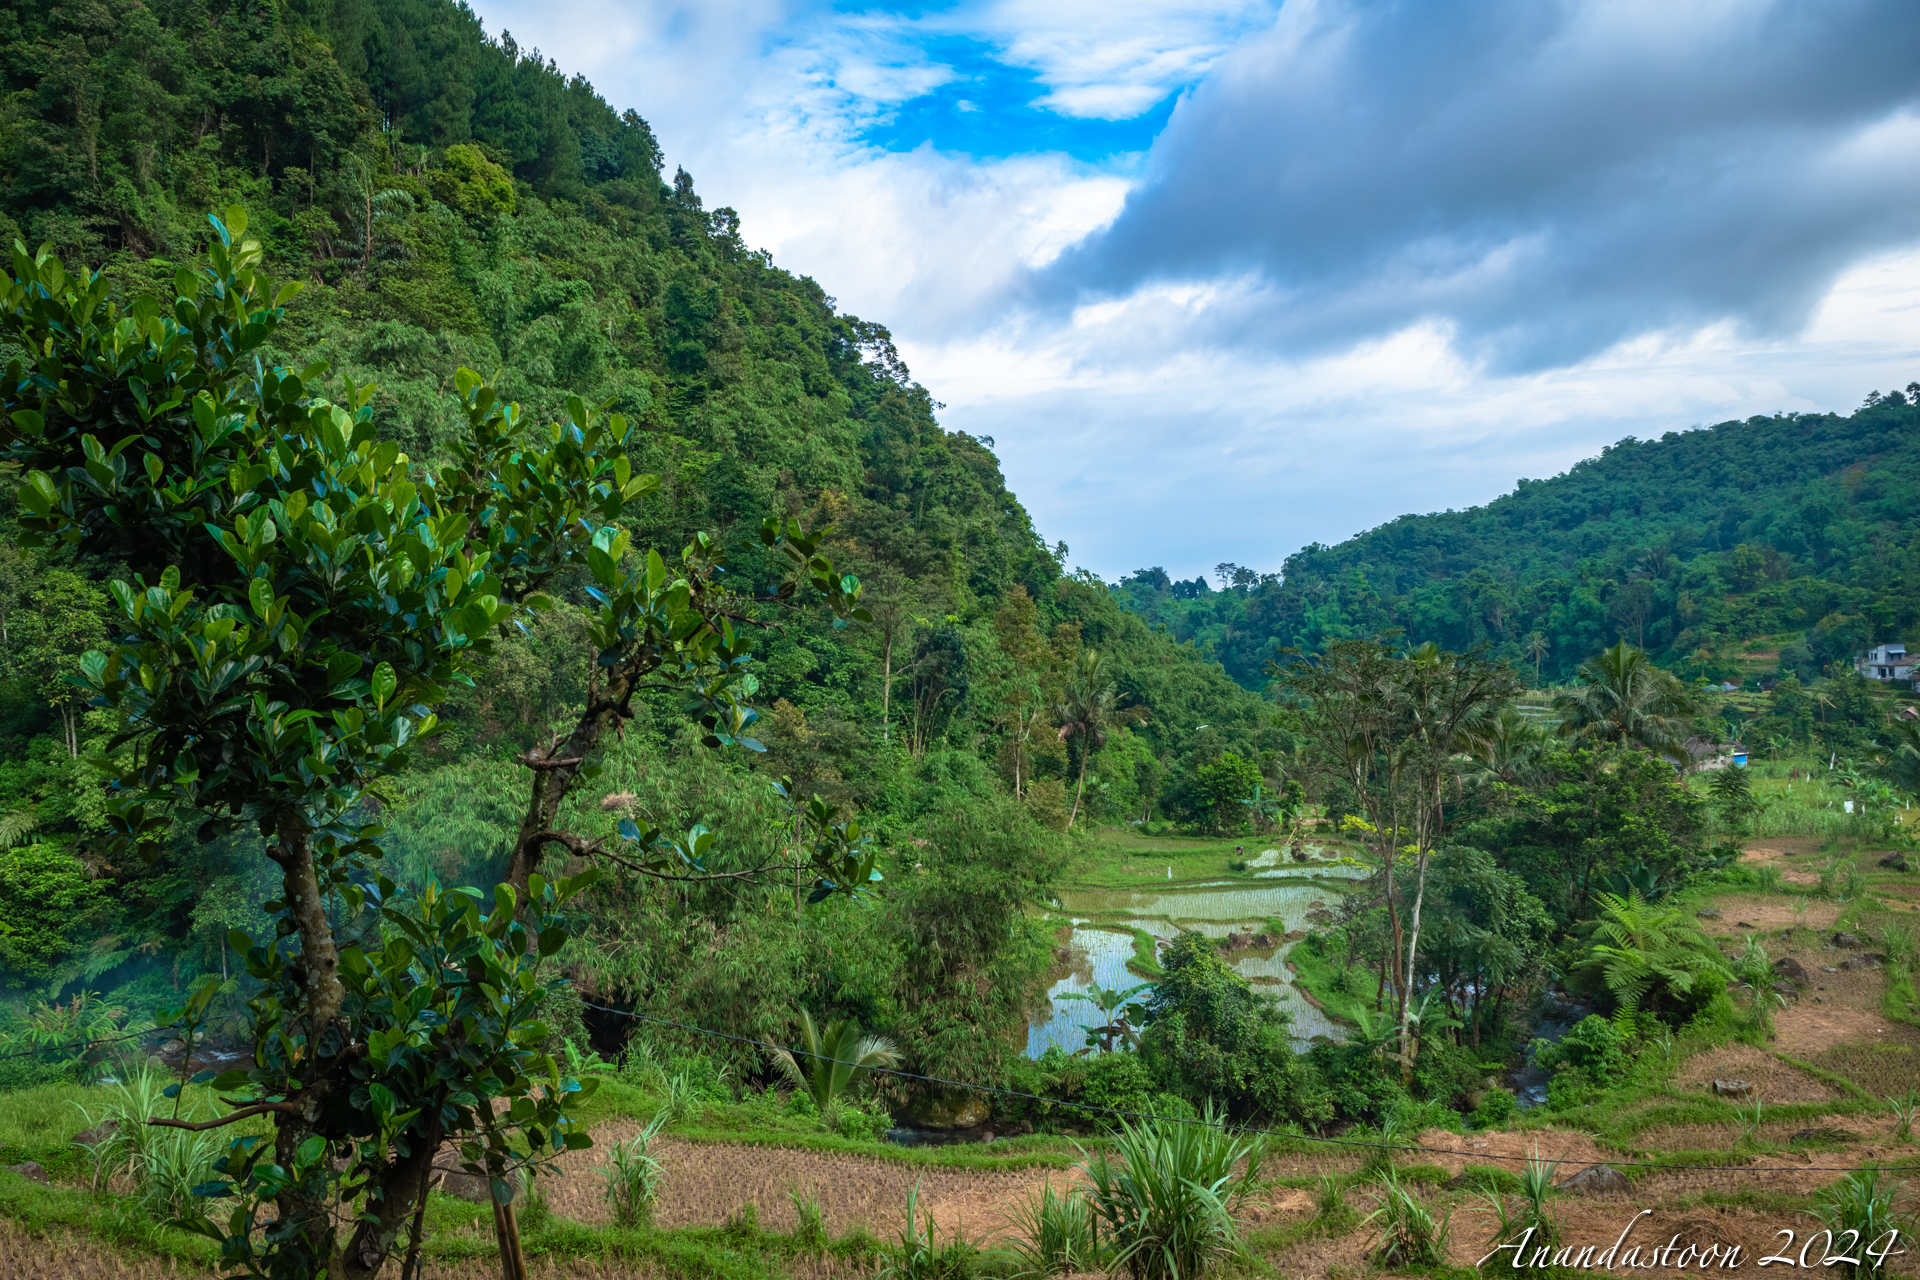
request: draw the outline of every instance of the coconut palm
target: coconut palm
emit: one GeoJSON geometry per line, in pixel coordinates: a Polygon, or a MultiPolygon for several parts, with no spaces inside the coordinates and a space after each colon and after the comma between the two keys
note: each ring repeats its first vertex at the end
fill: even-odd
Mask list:
{"type": "Polygon", "coordinates": [[[1541,666],[1543,658],[1551,651],[1551,643],[1544,634],[1536,630],[1528,635],[1523,643],[1525,653],[1536,661],[1536,679],[1534,687],[1539,689],[1541,678],[1541,666]]]}
{"type": "Polygon", "coordinates": [[[1722,957],[1696,923],[1678,908],[1649,905],[1634,888],[1625,898],[1604,892],[1597,895],[1602,909],[1589,962],[1600,966],[1604,980],[1625,1014],[1637,1012],[1643,1005],[1654,1012],[1663,994],[1684,996],[1715,981],[1723,983],[1733,978],[1722,957]]]}
{"type": "Polygon", "coordinates": [[[1554,708],[1561,718],[1560,733],[1579,742],[1625,745],[1684,761],[1689,718],[1698,711],[1694,698],[1675,677],[1654,665],[1646,653],[1623,641],[1580,666],[1576,674],[1576,689],[1555,699],[1554,708]]]}
{"type": "Polygon", "coordinates": [[[1470,780],[1487,783],[1496,781],[1513,785],[1528,785],[1539,780],[1545,773],[1545,752],[1550,736],[1543,724],[1510,705],[1501,709],[1479,729],[1471,744],[1471,753],[1477,767],[1470,780]]]}
{"type": "Polygon", "coordinates": [[[1083,795],[1089,756],[1105,746],[1109,732],[1119,726],[1144,720],[1149,712],[1143,707],[1122,708],[1117,705],[1117,689],[1109,674],[1105,655],[1091,649],[1081,651],[1067,682],[1064,699],[1055,710],[1060,723],[1058,734],[1061,741],[1074,736],[1080,737],[1080,758],[1074,800],[1067,826],[1071,830],[1083,795]]]}
{"type": "Polygon", "coordinates": [[[776,1067],[809,1096],[824,1115],[842,1094],[874,1070],[898,1066],[901,1056],[892,1042],[877,1036],[862,1037],[857,1023],[847,1018],[820,1028],[806,1010],[799,1011],[801,1034],[798,1054],[783,1047],[767,1045],[776,1067]]]}

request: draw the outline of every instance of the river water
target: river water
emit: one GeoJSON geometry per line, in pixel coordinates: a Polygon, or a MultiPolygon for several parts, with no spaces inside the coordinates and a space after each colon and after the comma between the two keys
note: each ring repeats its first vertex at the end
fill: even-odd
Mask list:
{"type": "Polygon", "coordinates": [[[1261,884],[1240,880],[1172,884],[1163,889],[1062,891],[1056,917],[1071,921],[1070,960],[1054,976],[1047,1004],[1030,1018],[1027,1051],[1034,1058],[1056,1043],[1071,1053],[1085,1046],[1085,1030],[1105,1021],[1091,1001],[1058,999],[1060,995],[1090,991],[1094,985],[1123,990],[1146,980],[1125,967],[1135,953],[1137,929],[1159,942],[1192,931],[1217,939],[1232,933],[1270,934],[1277,945],[1264,948],[1241,948],[1227,953],[1228,962],[1262,994],[1280,1003],[1292,1016],[1291,1031],[1303,1051],[1314,1036],[1339,1037],[1340,1031],[1296,991],[1284,960],[1293,945],[1279,935],[1311,929],[1310,910],[1335,907],[1342,892],[1339,882],[1368,875],[1366,868],[1335,862],[1285,863],[1277,851],[1268,850],[1248,863],[1261,884]]]}

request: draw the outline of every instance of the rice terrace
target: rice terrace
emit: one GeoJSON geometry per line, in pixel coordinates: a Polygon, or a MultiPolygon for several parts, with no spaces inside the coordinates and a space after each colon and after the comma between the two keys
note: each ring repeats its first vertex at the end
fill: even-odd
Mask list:
{"type": "Polygon", "coordinates": [[[0,1277],[281,1280],[1221,1280],[1920,1273],[1920,361],[1920,10],[1883,0],[1681,6],[1265,0],[1223,5],[756,5],[504,0],[0,0],[0,1277]]]}

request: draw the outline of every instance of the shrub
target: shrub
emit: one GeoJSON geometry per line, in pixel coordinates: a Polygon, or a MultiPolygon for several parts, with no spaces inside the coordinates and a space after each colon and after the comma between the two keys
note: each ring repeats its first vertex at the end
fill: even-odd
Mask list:
{"type": "Polygon", "coordinates": [[[1323,1119],[1324,1103],[1292,1045],[1287,1014],[1254,993],[1248,981],[1225,963],[1209,938],[1185,933],[1168,944],[1161,958],[1164,975],[1148,1000],[1141,1054],[1151,1071],[1169,1087],[1192,1099],[1220,1099],[1235,1118],[1271,1116],[1305,1119],[1323,1119]]]}
{"type": "Polygon", "coordinates": [[[1549,1105],[1556,1108],[1577,1105],[1589,1099],[1594,1093],[1611,1085],[1624,1073],[1629,1060],[1618,1030],[1612,1021],[1599,1015],[1590,1015],[1568,1031],[1560,1042],[1552,1044],[1541,1042],[1535,1057],[1536,1064],[1552,1074],[1548,1097],[1549,1105]]]}
{"type": "Polygon", "coordinates": [[[1504,1124],[1514,1116],[1518,1109],[1516,1097],[1512,1091],[1500,1086],[1490,1086],[1482,1092],[1480,1102],[1470,1117],[1470,1122],[1475,1129],[1492,1129],[1504,1124]]]}
{"type": "Polygon", "coordinates": [[[135,1184],[134,1198],[148,1216],[161,1221],[198,1216],[206,1205],[193,1195],[193,1188],[214,1178],[213,1163],[226,1147],[226,1134],[147,1125],[147,1118],[160,1115],[191,1121],[213,1119],[210,1108],[185,1106],[175,1116],[173,1104],[167,1103],[161,1076],[142,1069],[128,1081],[114,1085],[116,1099],[97,1116],[78,1106],[89,1129],[112,1123],[108,1135],[90,1148],[92,1181],[96,1189],[105,1187],[112,1176],[126,1174],[135,1184]]]}

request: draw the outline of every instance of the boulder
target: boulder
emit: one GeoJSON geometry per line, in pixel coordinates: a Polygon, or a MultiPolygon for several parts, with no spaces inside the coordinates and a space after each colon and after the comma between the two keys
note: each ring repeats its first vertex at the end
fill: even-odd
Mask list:
{"type": "Polygon", "coordinates": [[[1557,1184],[1560,1191],[1589,1193],[1623,1191],[1629,1188],[1630,1184],[1626,1176],[1618,1170],[1606,1165],[1593,1165],[1557,1184]]]}
{"type": "Polygon", "coordinates": [[[1773,962],[1772,969],[1781,979],[1798,984],[1804,984],[1810,981],[1810,975],[1804,966],[1793,956],[1783,956],[1773,962]]]}
{"type": "Polygon", "coordinates": [[[1908,871],[1909,867],[1904,852],[1894,851],[1880,858],[1878,862],[1879,866],[1902,872],[1908,871]]]}
{"type": "Polygon", "coordinates": [[[1743,1100],[1755,1097],[1758,1091],[1756,1086],[1742,1079],[1717,1079],[1712,1082],[1712,1090],[1716,1095],[1733,1100],[1743,1100]]]}
{"type": "Polygon", "coordinates": [[[115,1135],[119,1129],[118,1121],[109,1119],[94,1127],[80,1132],[73,1140],[76,1145],[87,1147],[93,1147],[115,1135]]]}
{"type": "Polygon", "coordinates": [[[0,1171],[15,1173],[26,1179],[45,1185],[50,1185],[50,1179],[42,1164],[30,1161],[20,1164],[0,1165],[0,1171]]]}
{"type": "Polygon", "coordinates": [[[1854,935],[1844,932],[1836,932],[1828,939],[1834,947],[1845,949],[1857,949],[1862,945],[1861,940],[1854,935]]]}
{"type": "Polygon", "coordinates": [[[1847,971],[1870,968],[1874,966],[1876,957],[1871,954],[1850,957],[1842,961],[1838,967],[1839,971],[1847,971]]]}
{"type": "Polygon", "coordinates": [[[987,1096],[963,1090],[937,1089],[916,1103],[908,1114],[908,1121],[916,1127],[932,1129],[969,1129],[985,1123],[990,1118],[991,1110],[987,1096]]]}
{"type": "Polygon", "coordinates": [[[1798,989],[1793,983],[1786,981],[1779,981],[1770,985],[1773,991],[1782,996],[1794,996],[1798,995],[1798,989]]]}

